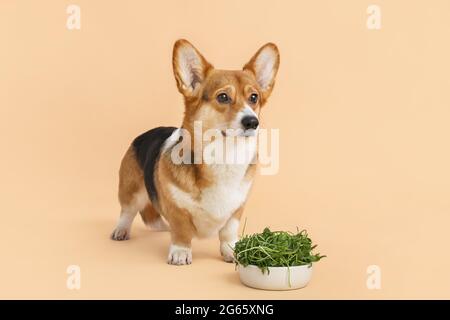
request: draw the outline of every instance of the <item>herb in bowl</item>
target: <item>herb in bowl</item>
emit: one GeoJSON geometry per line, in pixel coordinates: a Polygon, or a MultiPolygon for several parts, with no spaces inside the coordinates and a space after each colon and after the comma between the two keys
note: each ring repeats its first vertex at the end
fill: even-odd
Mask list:
{"type": "Polygon", "coordinates": [[[272,231],[266,227],[263,232],[258,234],[247,235],[243,237],[235,244],[234,251],[235,262],[245,267],[249,265],[253,265],[259,267],[263,273],[269,272],[269,267],[288,267],[306,265],[311,265],[324,257],[319,254],[313,254],[312,251],[316,247],[308,236],[306,230],[300,231],[296,233],[281,231],[272,231]]]}

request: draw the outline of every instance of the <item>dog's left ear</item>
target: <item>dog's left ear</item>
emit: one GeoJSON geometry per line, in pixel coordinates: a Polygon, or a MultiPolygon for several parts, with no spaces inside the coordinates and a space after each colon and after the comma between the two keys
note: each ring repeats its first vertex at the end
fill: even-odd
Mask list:
{"type": "Polygon", "coordinates": [[[190,97],[195,95],[198,87],[204,80],[208,71],[213,67],[200,53],[191,43],[184,39],[180,39],[174,44],[173,53],[173,70],[179,91],[186,97],[190,97]]]}
{"type": "Polygon", "coordinates": [[[273,88],[275,82],[275,78],[279,67],[280,59],[279,53],[278,49],[276,45],[272,43],[268,43],[260,48],[257,52],[251,59],[244,67],[243,69],[252,72],[255,76],[258,83],[263,94],[265,99],[268,98],[273,88]]]}

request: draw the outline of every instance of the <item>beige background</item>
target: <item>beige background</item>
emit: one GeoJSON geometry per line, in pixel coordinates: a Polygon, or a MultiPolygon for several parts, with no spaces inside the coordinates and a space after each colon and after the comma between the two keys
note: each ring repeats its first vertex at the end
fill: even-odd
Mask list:
{"type": "Polygon", "coordinates": [[[265,299],[354,298],[450,298],[449,252],[450,194],[450,80],[450,1],[377,1],[382,10],[382,30],[370,31],[366,27],[368,1],[98,1],[76,0],[81,9],[81,31],[66,30],[66,1],[7,1],[0,1],[0,118],[1,169],[0,298],[261,298],[265,299]],[[266,226],[281,229],[306,228],[327,258],[316,265],[310,287],[292,292],[264,292],[241,286],[233,266],[220,261],[217,239],[194,242],[194,264],[183,268],[165,264],[169,234],[151,233],[136,219],[132,241],[119,243],[108,240],[120,210],[116,198],[119,162],[130,141],[141,132],[159,125],[180,125],[183,110],[181,97],[177,92],[171,69],[172,42],[183,37],[194,43],[212,63],[221,68],[240,68],[263,43],[273,40],[281,50],[281,65],[276,87],[263,116],[264,128],[280,128],[280,170],[276,176],[259,176],[245,212],[248,232],[260,231],[266,226]],[[72,263],[81,266],[81,291],[71,291],[66,288],[66,267],[72,263]],[[366,289],[366,268],[374,263],[382,269],[382,290],[366,289]]]}

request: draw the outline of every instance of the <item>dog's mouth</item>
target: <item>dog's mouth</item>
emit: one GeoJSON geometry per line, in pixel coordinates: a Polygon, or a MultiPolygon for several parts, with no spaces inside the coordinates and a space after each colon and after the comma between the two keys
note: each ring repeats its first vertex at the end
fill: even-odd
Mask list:
{"type": "Polygon", "coordinates": [[[251,137],[256,135],[256,130],[254,129],[245,129],[247,130],[239,129],[227,129],[225,130],[221,130],[221,133],[223,137],[251,137]]]}

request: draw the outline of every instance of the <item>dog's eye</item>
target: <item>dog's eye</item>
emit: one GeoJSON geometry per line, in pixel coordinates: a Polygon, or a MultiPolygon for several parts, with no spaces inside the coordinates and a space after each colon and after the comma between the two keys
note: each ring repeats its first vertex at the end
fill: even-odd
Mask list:
{"type": "Polygon", "coordinates": [[[258,94],[254,93],[252,94],[251,94],[249,99],[250,103],[255,104],[258,102],[258,94]]]}
{"type": "Polygon", "coordinates": [[[231,102],[229,101],[231,101],[229,96],[225,93],[221,93],[216,97],[218,98],[216,98],[218,102],[222,104],[227,104],[231,102]]]}

